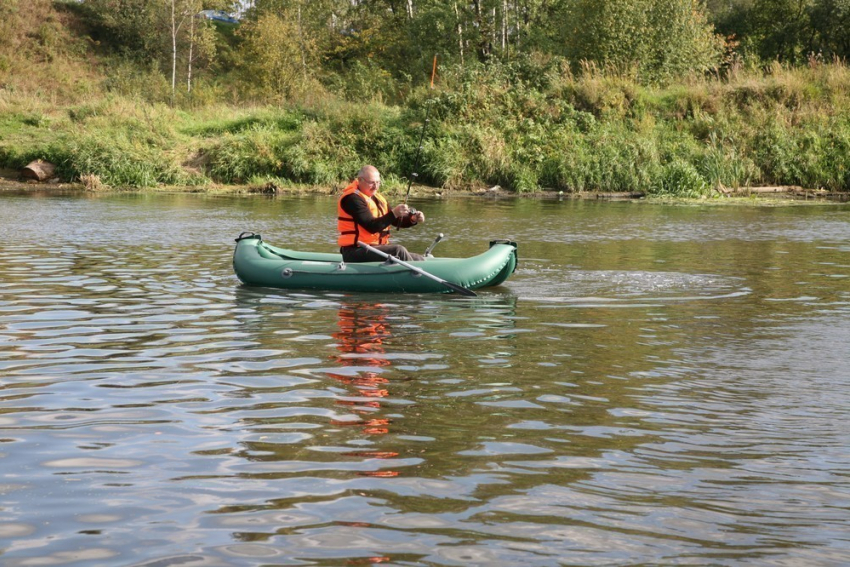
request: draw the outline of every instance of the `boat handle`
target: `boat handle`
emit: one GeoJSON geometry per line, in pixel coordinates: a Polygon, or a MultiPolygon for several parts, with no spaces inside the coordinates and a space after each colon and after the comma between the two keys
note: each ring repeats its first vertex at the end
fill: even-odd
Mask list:
{"type": "Polygon", "coordinates": [[[242,240],[245,239],[256,238],[261,240],[261,235],[250,231],[243,231],[235,240],[237,243],[242,240]]]}

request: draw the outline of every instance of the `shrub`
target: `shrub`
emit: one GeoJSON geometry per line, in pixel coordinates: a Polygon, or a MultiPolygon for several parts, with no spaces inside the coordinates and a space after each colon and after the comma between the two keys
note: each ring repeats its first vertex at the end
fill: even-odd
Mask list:
{"type": "Polygon", "coordinates": [[[655,184],[651,188],[651,193],[659,195],[694,198],[706,195],[709,188],[706,181],[692,164],[682,160],[676,160],[662,167],[655,184]]]}

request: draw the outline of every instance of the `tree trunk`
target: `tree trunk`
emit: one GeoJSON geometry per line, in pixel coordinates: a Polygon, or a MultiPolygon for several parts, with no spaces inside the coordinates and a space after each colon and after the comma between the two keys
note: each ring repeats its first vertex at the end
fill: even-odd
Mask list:
{"type": "Polygon", "coordinates": [[[170,0],[171,4],[171,26],[172,48],[172,87],[171,106],[173,107],[175,103],[176,85],[177,50],[177,35],[176,12],[176,0],[170,0]]]}
{"type": "Polygon", "coordinates": [[[509,43],[508,40],[508,0],[502,0],[501,17],[501,48],[504,55],[507,55],[509,43]]]}
{"type": "Polygon", "coordinates": [[[299,0],[297,7],[297,22],[299,38],[299,43],[301,58],[303,73],[303,78],[306,84],[308,77],[308,72],[304,41],[304,36],[302,24],[302,2],[299,0]]]}
{"type": "MultiPolygon", "coordinates": [[[[195,36],[195,15],[190,12],[190,37],[188,59],[187,82],[187,93],[191,93],[192,83],[192,74],[193,52],[195,36]]],[[[194,6],[193,9],[189,11],[194,13],[194,6]]]]}
{"type": "Polygon", "coordinates": [[[498,44],[497,35],[497,31],[499,28],[497,24],[497,10],[495,5],[491,10],[490,31],[490,39],[489,43],[491,50],[495,48],[498,44]]]}
{"type": "Polygon", "coordinates": [[[515,32],[516,42],[515,48],[516,52],[520,52],[520,47],[522,24],[523,22],[520,17],[520,5],[519,0],[515,0],[514,4],[515,22],[516,28],[515,32]]]}
{"type": "Polygon", "coordinates": [[[460,17],[457,1],[455,0],[453,3],[457,24],[457,30],[459,49],[461,67],[464,65],[464,50],[463,27],[463,23],[460,17]]]}
{"type": "Polygon", "coordinates": [[[54,177],[55,173],[55,165],[51,163],[43,161],[39,159],[30,163],[21,170],[21,176],[25,178],[32,179],[39,181],[45,181],[54,177]]]}
{"type": "Polygon", "coordinates": [[[473,0],[473,5],[478,36],[477,44],[477,49],[479,60],[482,62],[486,62],[489,57],[489,45],[488,40],[489,30],[485,29],[487,28],[481,5],[481,0],[473,0]]]}

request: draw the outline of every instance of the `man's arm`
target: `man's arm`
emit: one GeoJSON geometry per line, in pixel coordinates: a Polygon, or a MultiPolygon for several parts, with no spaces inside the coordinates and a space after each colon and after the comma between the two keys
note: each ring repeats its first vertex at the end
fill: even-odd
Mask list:
{"type": "Polygon", "coordinates": [[[348,195],[341,200],[341,208],[354,219],[356,223],[366,228],[369,232],[376,233],[390,226],[395,226],[401,228],[407,228],[416,224],[411,214],[400,218],[395,217],[391,209],[387,214],[380,217],[374,217],[371,212],[367,204],[361,199],[354,195],[348,195]]]}
{"type": "Polygon", "coordinates": [[[396,218],[391,211],[380,217],[374,217],[371,212],[367,204],[360,198],[352,194],[343,198],[340,203],[342,209],[352,217],[356,223],[362,226],[371,233],[377,233],[396,223],[396,218]]]}

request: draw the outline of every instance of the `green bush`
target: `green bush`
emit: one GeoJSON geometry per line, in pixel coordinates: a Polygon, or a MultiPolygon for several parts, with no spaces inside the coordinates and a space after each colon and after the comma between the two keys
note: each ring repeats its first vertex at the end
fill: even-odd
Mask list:
{"type": "Polygon", "coordinates": [[[88,134],[70,141],[60,149],[55,149],[53,153],[65,173],[66,177],[78,178],[85,174],[94,174],[99,176],[103,183],[117,188],[126,187],[148,187],[160,184],[174,184],[187,183],[191,181],[164,152],[154,147],[137,143],[125,138],[105,137],[88,134]]]}
{"type": "Polygon", "coordinates": [[[693,198],[705,196],[708,190],[707,182],[692,164],[681,160],[676,160],[663,166],[650,193],[658,195],[693,198]]]}
{"type": "Polygon", "coordinates": [[[283,132],[267,125],[254,124],[246,129],[235,133],[226,133],[204,152],[207,165],[207,174],[214,180],[227,183],[245,183],[251,176],[290,177],[283,173],[283,163],[281,157],[285,145],[294,143],[294,135],[283,132]]]}

